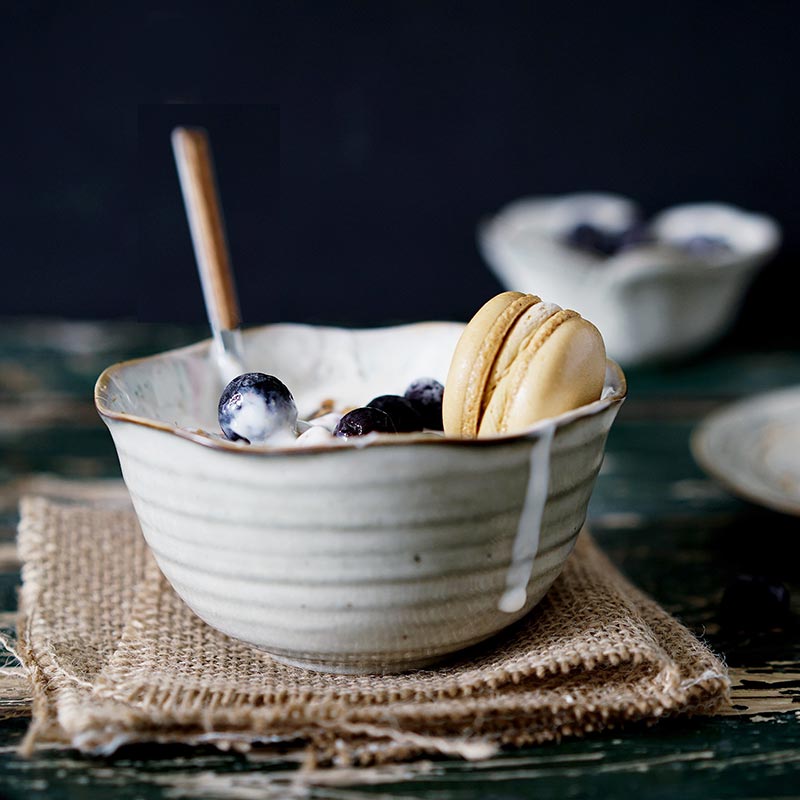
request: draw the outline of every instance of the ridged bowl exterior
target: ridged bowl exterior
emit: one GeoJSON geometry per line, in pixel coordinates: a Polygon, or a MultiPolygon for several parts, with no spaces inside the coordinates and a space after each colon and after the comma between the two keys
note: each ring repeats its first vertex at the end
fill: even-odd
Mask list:
{"type": "MultiPolygon", "coordinates": [[[[386,672],[416,667],[489,637],[528,613],[541,599],[560,572],[582,526],[607,435],[624,394],[624,378],[612,364],[608,372],[619,382],[614,396],[563,418],[554,431],[547,468],[540,479],[531,476],[535,443],[548,434],[547,425],[524,436],[478,441],[431,439],[305,451],[300,449],[260,454],[199,444],[170,430],[125,418],[124,406],[135,414],[144,376],[154,375],[148,358],[129,367],[123,365],[98,385],[98,405],[113,436],[125,480],[146,539],[167,580],[197,615],[222,632],[260,647],[282,660],[327,671],[386,672]],[[520,521],[533,479],[548,481],[538,549],[531,563],[524,605],[511,612],[498,608],[506,588],[520,521]]],[[[411,346],[421,325],[394,329],[411,346]]],[[[444,352],[452,352],[453,325],[442,325],[444,352]]],[[[178,362],[202,348],[157,356],[178,362]]],[[[194,374],[182,367],[173,373],[161,363],[158,376],[194,374]]]]}

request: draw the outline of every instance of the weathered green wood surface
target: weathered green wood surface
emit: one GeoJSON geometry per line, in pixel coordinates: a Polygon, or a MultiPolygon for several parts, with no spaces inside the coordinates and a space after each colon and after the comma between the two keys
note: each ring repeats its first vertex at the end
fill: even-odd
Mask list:
{"type": "MultiPolygon", "coordinates": [[[[616,563],[638,584],[726,656],[734,683],[735,713],[722,718],[665,721],[652,728],[632,728],[575,741],[505,753],[479,764],[440,760],[373,770],[299,773],[295,761],[271,750],[229,755],[216,750],[156,746],[123,748],[113,759],[85,758],[73,752],[48,751],[26,760],[15,754],[30,712],[25,679],[8,656],[0,685],[0,798],[255,798],[312,797],[351,800],[362,797],[437,798],[609,797],[623,794],[682,798],[800,796],[800,570],[797,559],[800,522],[732,498],[697,468],[688,449],[688,434],[701,417],[720,404],[747,393],[800,382],[800,355],[795,353],[745,354],[715,353],[682,366],[628,372],[630,395],[610,438],[607,458],[592,500],[590,518],[595,535],[616,563]],[[739,572],[770,574],[793,591],[793,620],[779,629],[735,633],[719,625],[718,604],[728,581],[739,572]]],[[[203,333],[197,330],[117,324],[17,321],[0,322],[0,630],[12,633],[19,571],[14,544],[17,498],[38,472],[74,478],[116,477],[119,473],[113,446],[90,402],[94,378],[108,363],[190,342],[203,333]]]]}

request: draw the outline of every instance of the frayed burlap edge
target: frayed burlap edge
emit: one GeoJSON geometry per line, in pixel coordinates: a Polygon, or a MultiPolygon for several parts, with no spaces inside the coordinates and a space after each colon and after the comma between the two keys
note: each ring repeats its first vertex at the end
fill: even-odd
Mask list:
{"type": "MultiPolygon", "coordinates": [[[[512,658],[507,666],[482,675],[479,685],[458,682],[435,698],[401,697],[366,699],[355,695],[327,699],[323,707],[310,705],[302,695],[297,703],[278,707],[230,696],[225,704],[201,691],[189,697],[183,686],[168,687],[144,700],[134,692],[120,693],[103,672],[126,644],[125,637],[137,624],[135,603],[137,592],[153,592],[153,584],[163,580],[148,555],[130,510],[104,511],[103,521],[128,532],[118,539],[130,543],[130,555],[140,571],[121,588],[118,627],[108,629],[92,675],[67,671],[49,641],[36,608],[47,588],[41,585],[37,559],[53,516],[61,514],[60,505],[38,498],[27,498],[22,505],[20,548],[24,561],[18,632],[20,657],[29,670],[34,690],[33,721],[23,743],[23,753],[43,744],[71,746],[89,752],[109,753],[122,744],[133,742],[213,743],[218,746],[246,748],[255,742],[282,740],[305,743],[309,763],[363,764],[399,760],[435,753],[472,758],[485,758],[500,746],[534,744],[678,714],[713,713],[727,707],[729,684],[723,664],[702,644],[657,605],[630,585],[585,536],[572,562],[589,563],[607,577],[610,587],[626,596],[670,655],[667,662],[646,664],[634,654],[613,652],[605,663],[563,663],[558,670],[524,670],[512,658]],[[585,696],[586,675],[591,675],[597,695],[585,696]],[[578,690],[584,691],[583,702],[575,701],[578,690]]],[[[83,508],[90,523],[94,512],[83,508]]]]}

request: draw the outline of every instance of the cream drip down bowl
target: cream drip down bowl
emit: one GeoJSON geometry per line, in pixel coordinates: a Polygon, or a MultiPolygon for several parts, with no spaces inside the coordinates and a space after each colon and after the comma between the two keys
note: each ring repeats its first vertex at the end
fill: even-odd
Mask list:
{"type": "MultiPolygon", "coordinates": [[[[346,673],[388,672],[420,667],[491,636],[527,614],[541,599],[561,571],[582,526],[608,432],[626,394],[625,376],[614,362],[608,361],[602,399],[514,434],[478,439],[455,439],[420,433],[368,436],[364,441],[278,448],[253,447],[216,438],[216,404],[220,389],[208,341],[193,346],[109,367],[96,382],[95,403],[110,431],[144,536],[168,582],[197,615],[221,632],[263,648],[280,661],[319,670],[346,673]]],[[[420,375],[444,380],[463,325],[434,322],[379,329],[355,330],[284,324],[253,328],[244,334],[246,366],[279,376],[292,390],[303,419],[328,398],[339,407],[359,406],[376,395],[397,392],[420,375]]]]}

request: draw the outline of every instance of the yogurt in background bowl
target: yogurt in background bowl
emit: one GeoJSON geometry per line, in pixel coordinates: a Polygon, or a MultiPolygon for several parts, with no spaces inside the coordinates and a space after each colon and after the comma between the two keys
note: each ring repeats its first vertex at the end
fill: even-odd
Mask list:
{"type": "MultiPolygon", "coordinates": [[[[94,401],[113,437],[125,480],[146,539],[166,579],[197,615],[224,633],[261,647],[283,662],[319,670],[348,673],[391,672],[422,666],[491,636],[527,614],[542,598],[561,571],[582,526],[608,433],[626,393],[624,374],[609,360],[601,399],[513,435],[471,440],[416,434],[371,435],[360,442],[281,447],[249,446],[212,437],[219,386],[208,341],[193,346],[110,367],[98,379],[94,401]]],[[[300,325],[271,325],[244,332],[246,367],[275,373],[292,389],[302,418],[328,399],[338,407],[357,405],[378,394],[398,391],[422,374],[444,381],[462,324],[434,322],[369,330],[350,330],[300,325]]]]}
{"type": "Polygon", "coordinates": [[[625,366],[683,357],[695,353],[719,338],[730,327],[757,272],[777,250],[781,236],[779,226],[771,218],[719,203],[688,204],[666,209],[647,222],[648,240],[606,256],[567,244],[568,233],[578,224],[587,223],[613,235],[629,230],[640,214],[634,201],[614,194],[585,193],[524,198],[511,203],[478,226],[478,241],[483,257],[506,289],[535,293],[576,310],[601,329],[609,355],[625,366]],[[710,247],[703,251],[686,244],[704,240],[725,243],[725,247],[710,247]]]}

